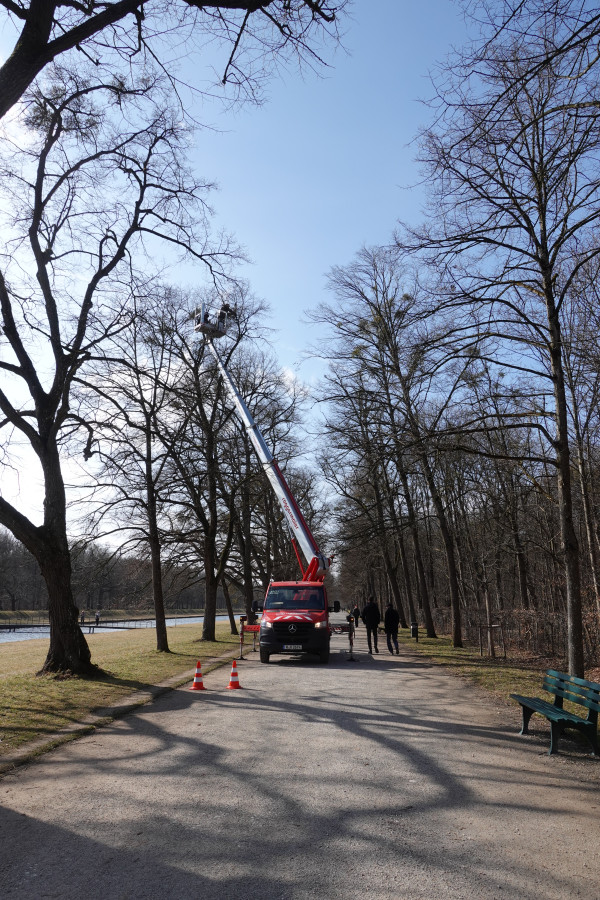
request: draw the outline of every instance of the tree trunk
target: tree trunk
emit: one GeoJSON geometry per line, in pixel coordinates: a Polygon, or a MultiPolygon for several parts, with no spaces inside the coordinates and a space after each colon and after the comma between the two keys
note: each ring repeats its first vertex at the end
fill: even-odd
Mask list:
{"type": "Polygon", "coordinates": [[[170,652],[168,641],[164,604],[160,542],[158,534],[153,535],[151,530],[149,543],[150,545],[154,609],[155,613],[156,639],[156,649],[160,652],[170,652]]]}
{"type": "Polygon", "coordinates": [[[391,591],[392,597],[400,618],[400,624],[402,628],[407,628],[407,624],[399,587],[395,568],[390,559],[389,554],[386,549],[384,552],[384,563],[388,580],[389,588],[391,591]]]}
{"type": "Polygon", "coordinates": [[[36,527],[0,495],[0,520],[36,559],[47,588],[48,598],[48,614],[50,626],[50,644],[47,656],[40,673],[70,673],[80,675],[92,674],[97,670],[92,666],[90,650],[79,626],[79,612],[74,602],[71,583],[72,573],[71,556],[66,533],[66,498],[58,451],[52,436],[47,436],[40,446],[39,456],[43,471],[45,488],[44,521],[42,526],[36,527]]]}
{"type": "Polygon", "coordinates": [[[530,609],[529,596],[527,578],[527,561],[522,544],[515,511],[514,508],[511,512],[511,526],[513,541],[517,563],[519,590],[521,605],[523,609],[530,609]]]}
{"type": "MultiPolygon", "coordinates": [[[[237,528],[238,536],[238,544],[242,559],[244,591],[245,608],[248,624],[254,624],[257,618],[253,610],[254,594],[252,559],[252,539],[251,520],[250,497],[244,485],[241,490],[241,527],[237,528]]],[[[248,472],[250,469],[249,448],[247,448],[246,461],[248,472]]]]}
{"type": "Polygon", "coordinates": [[[211,552],[207,550],[204,555],[205,579],[205,602],[202,637],[202,641],[216,641],[216,619],[217,597],[218,581],[215,576],[215,567],[211,552]]]}
{"type": "Polygon", "coordinates": [[[152,470],[152,436],[149,421],[146,430],[146,475],[147,509],[152,575],[153,596],[155,616],[157,651],[170,653],[166,626],[162,574],[160,537],[158,528],[156,495],[152,470]]]}
{"type": "MultiPolygon", "coordinates": [[[[408,562],[404,540],[401,531],[397,531],[396,537],[400,554],[402,570],[404,579],[410,621],[415,621],[415,612],[410,572],[410,568],[408,562]]],[[[406,621],[400,623],[403,628],[407,628],[408,624],[406,621]]]]}
{"type": "Polygon", "coordinates": [[[45,451],[41,457],[45,487],[44,524],[41,529],[42,543],[41,552],[35,554],[47,587],[49,601],[48,610],[50,626],[50,646],[41,673],[59,672],[70,672],[74,674],[90,674],[95,670],[91,663],[91,653],[79,625],[79,611],[75,604],[72,591],[72,565],[66,530],[66,498],[58,449],[51,438],[46,438],[45,451]]]}
{"type": "Polygon", "coordinates": [[[71,584],[71,562],[69,550],[66,546],[62,550],[46,548],[39,563],[47,587],[49,600],[48,611],[50,626],[50,643],[47,657],[39,674],[54,673],[91,674],[94,670],[88,645],[82,633],[79,623],[79,612],[73,600],[71,584]]]}
{"type": "Polygon", "coordinates": [[[592,517],[592,512],[585,461],[585,452],[579,424],[579,410],[573,385],[571,385],[571,393],[573,409],[573,418],[575,426],[575,435],[577,447],[577,467],[581,494],[588,551],[597,615],[600,622],[600,582],[598,568],[598,557],[592,517]]]}
{"type": "Polygon", "coordinates": [[[439,494],[426,453],[422,451],[419,457],[435,510],[446,553],[447,566],[452,614],[452,632],[453,646],[457,648],[463,647],[459,589],[454,544],[448,525],[443,503],[439,494]]]}
{"type": "Polygon", "coordinates": [[[225,578],[221,578],[221,584],[222,588],[230,624],[231,634],[235,636],[239,634],[236,623],[232,605],[228,586],[225,578]]]}
{"type": "Polygon", "coordinates": [[[584,677],[583,631],[580,584],[579,547],[573,520],[573,512],[568,424],[568,416],[562,359],[562,343],[560,325],[557,313],[554,309],[549,288],[547,292],[548,317],[550,334],[550,353],[552,378],[554,387],[556,424],[557,428],[556,444],[561,543],[565,566],[566,596],[568,639],[568,664],[569,674],[579,677],[584,677]]]}
{"type": "MultiPolygon", "coordinates": [[[[412,538],[416,572],[416,587],[420,594],[427,636],[433,638],[437,637],[432,617],[429,591],[423,561],[416,515],[406,472],[402,464],[401,465],[396,457],[396,463],[400,475],[407,511],[408,523],[412,538]]],[[[405,576],[410,579],[408,565],[406,561],[405,576]]],[[[413,610],[411,614],[412,621],[416,621],[413,610]]]]}

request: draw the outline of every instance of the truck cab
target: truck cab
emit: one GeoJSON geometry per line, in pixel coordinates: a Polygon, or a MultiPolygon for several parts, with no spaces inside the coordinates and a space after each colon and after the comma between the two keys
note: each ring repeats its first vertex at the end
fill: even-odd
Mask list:
{"type": "Polygon", "coordinates": [[[331,631],[329,616],[329,612],[339,612],[340,605],[337,600],[332,607],[328,607],[327,594],[322,582],[274,582],[270,584],[262,606],[257,607],[262,613],[259,636],[260,661],[266,664],[273,653],[316,654],[323,664],[329,661],[331,631]]]}

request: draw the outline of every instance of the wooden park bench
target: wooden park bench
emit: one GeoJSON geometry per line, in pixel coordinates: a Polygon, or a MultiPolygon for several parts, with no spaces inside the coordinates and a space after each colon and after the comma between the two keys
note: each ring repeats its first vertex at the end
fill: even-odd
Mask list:
{"type": "Polygon", "coordinates": [[[527,734],[529,721],[535,711],[546,717],[550,721],[551,733],[549,754],[557,753],[559,737],[565,729],[576,729],[586,736],[592,747],[593,755],[600,755],[597,730],[598,716],[600,709],[600,684],[589,681],[552,670],[548,670],[545,675],[542,688],[555,696],[554,703],[535,697],[525,697],[515,694],[509,695],[522,706],[523,724],[520,734],[527,734]],[[587,718],[583,718],[562,708],[565,699],[588,710],[587,718]]]}

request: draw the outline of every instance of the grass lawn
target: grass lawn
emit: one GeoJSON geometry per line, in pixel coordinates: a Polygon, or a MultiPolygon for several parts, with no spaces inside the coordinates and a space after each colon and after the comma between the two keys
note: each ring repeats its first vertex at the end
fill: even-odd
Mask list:
{"type": "Polygon", "coordinates": [[[419,653],[444,666],[454,673],[467,678],[482,688],[495,694],[499,699],[508,700],[510,693],[517,693],[529,696],[540,696],[542,677],[547,668],[561,668],[556,660],[544,659],[509,658],[480,656],[479,649],[474,647],[453,648],[451,636],[441,636],[437,638],[428,638],[420,632],[418,642],[410,638],[407,630],[399,632],[399,641],[419,653]]]}
{"type": "MultiPolygon", "coordinates": [[[[494,658],[481,656],[477,647],[453,648],[451,637],[442,636],[435,639],[427,638],[420,632],[418,643],[410,638],[407,630],[399,632],[399,642],[408,645],[415,651],[430,658],[436,663],[444,666],[457,675],[465,677],[481,688],[491,693],[498,700],[517,709],[520,720],[521,712],[515,701],[510,699],[509,694],[515,693],[525,696],[536,696],[553,703],[554,696],[542,690],[543,675],[548,668],[566,672],[568,667],[565,660],[539,657],[515,656],[505,659],[501,656],[494,658]]],[[[587,709],[567,700],[563,707],[583,718],[587,718],[587,709]]],[[[600,670],[596,668],[586,672],[586,679],[600,684],[600,670]]],[[[537,715],[533,725],[544,720],[537,715]]],[[[571,737],[574,732],[567,732],[571,737]]]]}
{"type": "Polygon", "coordinates": [[[220,656],[239,645],[239,638],[231,635],[228,623],[217,624],[217,642],[200,642],[201,625],[197,623],[168,628],[169,654],[156,652],[156,634],[154,629],[139,629],[111,634],[85,634],[92,653],[92,661],[105,672],[96,678],[73,677],[61,679],[50,676],[35,677],[44,662],[48,648],[48,638],[0,644],[0,759],[17,748],[42,736],[52,734],[67,725],[81,721],[93,710],[117,704],[135,691],[157,684],[170,677],[185,673],[194,668],[197,660],[220,656]]]}

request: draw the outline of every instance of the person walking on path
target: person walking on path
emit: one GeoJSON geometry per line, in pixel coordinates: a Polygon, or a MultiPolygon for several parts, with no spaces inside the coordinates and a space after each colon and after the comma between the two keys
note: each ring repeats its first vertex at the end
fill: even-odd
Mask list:
{"type": "Polygon", "coordinates": [[[375,653],[379,653],[377,644],[378,640],[378,626],[381,620],[380,609],[371,595],[362,613],[362,618],[367,631],[368,651],[371,655],[374,647],[375,653]]]}
{"type": "Polygon", "coordinates": [[[355,606],[352,611],[352,615],[354,619],[354,623],[356,629],[357,628],[360,617],[360,611],[358,605],[355,605],[355,606]]]}
{"type": "Polygon", "coordinates": [[[393,606],[391,602],[388,602],[386,608],[384,616],[384,624],[388,649],[391,654],[394,655],[394,647],[396,655],[399,655],[398,635],[399,621],[399,613],[393,606]]]}

